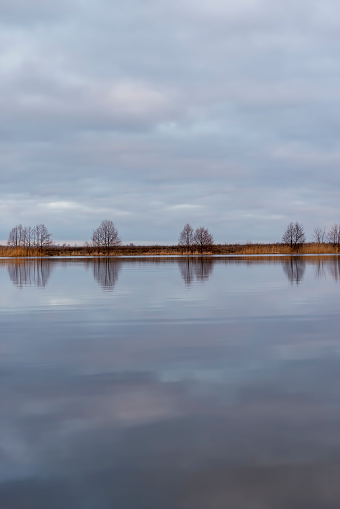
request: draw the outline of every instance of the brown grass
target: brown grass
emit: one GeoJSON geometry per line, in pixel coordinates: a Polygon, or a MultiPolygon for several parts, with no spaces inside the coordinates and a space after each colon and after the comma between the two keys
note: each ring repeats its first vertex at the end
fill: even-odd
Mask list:
{"type": "MultiPolygon", "coordinates": [[[[280,254],[284,255],[297,254],[335,254],[339,252],[337,247],[330,244],[323,244],[307,243],[301,247],[298,251],[292,251],[289,246],[280,243],[270,244],[217,244],[212,246],[203,253],[205,255],[271,255],[280,254]]],[[[47,248],[43,250],[32,248],[0,246],[0,257],[29,257],[48,256],[107,256],[107,252],[94,247],[84,246],[56,246],[47,248]]],[[[176,245],[172,246],[164,246],[155,245],[151,246],[117,246],[110,251],[110,256],[160,256],[183,255],[200,255],[201,253],[197,250],[189,252],[182,248],[176,245]]]]}
{"type": "Polygon", "coordinates": [[[4,246],[0,246],[0,257],[27,257],[31,256],[35,257],[40,256],[45,256],[46,254],[44,251],[37,248],[16,247],[4,246]]]}

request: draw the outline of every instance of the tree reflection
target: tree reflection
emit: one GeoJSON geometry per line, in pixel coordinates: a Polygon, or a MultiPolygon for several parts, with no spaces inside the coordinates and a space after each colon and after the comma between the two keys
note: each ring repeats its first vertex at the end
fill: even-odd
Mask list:
{"type": "Polygon", "coordinates": [[[338,257],[334,259],[328,259],[326,263],[326,266],[330,275],[331,275],[334,280],[339,281],[340,279],[340,258],[338,257]]]}
{"type": "Polygon", "coordinates": [[[304,258],[300,256],[293,256],[283,260],[282,263],[283,269],[288,279],[292,284],[294,283],[298,284],[302,281],[304,274],[305,270],[306,262],[304,258]]]}
{"type": "Polygon", "coordinates": [[[178,260],[178,265],[183,279],[186,285],[190,285],[194,280],[200,281],[204,281],[208,279],[212,272],[213,268],[214,261],[212,258],[202,257],[196,258],[187,257],[187,258],[178,260]]]}
{"type": "Polygon", "coordinates": [[[326,279],[326,274],[324,260],[322,259],[318,259],[316,263],[316,277],[319,279],[324,278],[322,279],[326,279]]]}
{"type": "Polygon", "coordinates": [[[102,288],[108,291],[112,291],[118,279],[119,272],[121,267],[121,261],[116,259],[108,258],[97,258],[90,262],[93,263],[93,274],[95,279],[99,284],[102,288]]]}
{"type": "Polygon", "coordinates": [[[8,264],[8,270],[10,278],[13,284],[18,287],[29,286],[45,287],[46,286],[52,271],[52,262],[48,259],[21,259],[11,260],[8,264]]]}

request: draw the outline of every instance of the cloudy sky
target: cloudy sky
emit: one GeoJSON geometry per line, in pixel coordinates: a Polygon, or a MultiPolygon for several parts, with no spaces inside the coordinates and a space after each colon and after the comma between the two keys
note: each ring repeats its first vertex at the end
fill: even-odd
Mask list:
{"type": "Polygon", "coordinates": [[[288,222],[297,220],[302,222],[309,238],[315,226],[329,226],[339,221],[340,153],[339,135],[340,119],[340,4],[334,0],[231,0],[163,0],[0,0],[0,239],[7,239],[9,230],[17,224],[33,225],[44,222],[57,241],[87,241],[102,219],[113,219],[124,242],[176,242],[185,223],[206,227],[213,233],[216,242],[279,241],[288,222]]]}

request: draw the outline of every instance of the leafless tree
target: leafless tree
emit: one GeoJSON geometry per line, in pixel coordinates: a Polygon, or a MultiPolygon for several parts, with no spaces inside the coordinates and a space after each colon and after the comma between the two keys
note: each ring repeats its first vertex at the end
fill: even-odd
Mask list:
{"type": "Polygon", "coordinates": [[[203,251],[209,249],[214,243],[213,237],[206,228],[202,227],[199,227],[195,230],[193,239],[194,243],[198,248],[202,255],[203,251]]]}
{"type": "Polygon", "coordinates": [[[20,224],[12,228],[10,232],[7,244],[10,246],[14,247],[23,246],[25,245],[25,228],[20,224]]]}
{"type": "Polygon", "coordinates": [[[28,226],[23,226],[20,224],[13,228],[10,232],[8,240],[8,245],[14,247],[35,247],[41,249],[50,246],[53,242],[52,237],[47,228],[44,224],[40,224],[34,227],[28,226]]]}
{"type": "Polygon", "coordinates": [[[32,233],[33,233],[32,237],[34,238],[34,246],[40,249],[41,250],[44,248],[51,246],[53,243],[52,236],[49,232],[47,228],[44,224],[40,224],[35,226],[32,233]]]}
{"type": "Polygon", "coordinates": [[[110,220],[104,220],[100,223],[99,227],[94,230],[92,237],[92,243],[95,247],[104,248],[108,255],[111,248],[120,244],[121,242],[119,237],[118,232],[114,225],[114,223],[110,220]]]}
{"type": "Polygon", "coordinates": [[[27,245],[26,244],[26,227],[23,227],[20,223],[17,228],[18,230],[18,241],[19,239],[18,245],[23,246],[27,245]]]}
{"type": "Polygon", "coordinates": [[[34,246],[34,232],[35,228],[30,226],[26,226],[28,227],[25,227],[25,245],[29,248],[34,246]]]}
{"type": "Polygon", "coordinates": [[[313,239],[317,244],[321,244],[325,242],[326,238],[326,232],[325,228],[315,227],[313,233],[313,239]]]}
{"type": "Polygon", "coordinates": [[[288,225],[283,235],[282,240],[283,243],[289,245],[292,251],[298,251],[306,241],[306,237],[304,231],[303,225],[298,222],[294,222],[296,223],[291,222],[288,225]]]}
{"type": "Polygon", "coordinates": [[[327,235],[327,238],[328,242],[332,244],[334,248],[336,248],[338,251],[340,247],[340,224],[334,224],[331,228],[327,235]]]}
{"type": "Polygon", "coordinates": [[[17,227],[13,227],[9,234],[8,240],[7,242],[8,246],[17,247],[18,245],[18,234],[17,227]]]}
{"type": "Polygon", "coordinates": [[[192,247],[194,242],[194,231],[190,224],[186,224],[180,234],[179,238],[178,245],[182,247],[188,252],[192,251],[192,247]]]}

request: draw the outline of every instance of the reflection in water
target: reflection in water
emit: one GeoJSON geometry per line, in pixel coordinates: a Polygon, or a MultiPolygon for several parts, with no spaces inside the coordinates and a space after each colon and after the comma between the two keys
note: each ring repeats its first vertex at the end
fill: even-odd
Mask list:
{"type": "Polygon", "coordinates": [[[121,267],[121,261],[116,259],[108,258],[96,258],[92,261],[93,267],[93,274],[95,279],[99,284],[102,288],[108,291],[112,291],[118,279],[119,272],[121,267]]]}
{"type": "Polygon", "coordinates": [[[340,258],[338,257],[332,260],[332,263],[328,263],[327,266],[327,268],[330,274],[334,280],[339,281],[340,279],[340,258]]]}
{"type": "Polygon", "coordinates": [[[339,257],[271,257],[255,257],[132,259],[101,258],[24,260],[0,259],[0,402],[0,509],[72,509],[76,508],[121,509],[255,509],[334,509],[340,507],[340,440],[339,427],[340,415],[339,284],[316,279],[315,270],[335,279],[339,277],[339,257]],[[24,292],[12,284],[41,284],[43,273],[49,273],[54,270],[46,292],[26,285],[24,292]],[[102,290],[114,288],[120,269],[122,273],[114,293],[102,290]],[[199,284],[212,274],[208,284],[199,284]]]}
{"type": "Polygon", "coordinates": [[[291,256],[293,257],[285,258],[282,262],[283,269],[288,279],[292,284],[294,283],[299,284],[303,277],[305,270],[306,263],[305,259],[301,256],[291,256]]]}
{"type": "Polygon", "coordinates": [[[152,258],[148,257],[114,258],[110,257],[76,258],[60,259],[62,258],[0,259],[0,265],[7,267],[10,278],[14,285],[21,287],[26,286],[33,286],[46,287],[51,273],[55,265],[69,265],[70,263],[84,266],[93,270],[94,278],[104,290],[113,290],[117,282],[120,270],[123,264],[128,265],[152,266],[166,264],[177,264],[186,285],[191,285],[192,283],[206,281],[212,274],[214,265],[236,266],[241,265],[253,266],[260,265],[281,265],[288,280],[292,283],[299,284],[303,279],[307,264],[315,267],[316,277],[323,278],[330,277],[336,281],[340,281],[340,256],[335,255],[329,256],[267,256],[242,256],[208,257],[170,257],[152,258]]]}
{"type": "Polygon", "coordinates": [[[187,257],[187,258],[178,260],[179,269],[180,269],[182,277],[186,285],[190,285],[195,279],[198,281],[204,281],[208,279],[212,272],[215,260],[211,258],[205,257],[194,258],[187,257]]]}
{"type": "Polygon", "coordinates": [[[52,271],[53,265],[49,259],[44,259],[38,258],[36,259],[16,259],[8,263],[8,270],[10,278],[14,285],[17,286],[22,287],[27,285],[32,286],[45,287],[52,271]]]}
{"type": "Polygon", "coordinates": [[[316,265],[316,276],[318,279],[323,278],[321,279],[326,279],[326,273],[324,264],[324,260],[320,258],[317,262],[316,265]]]}

